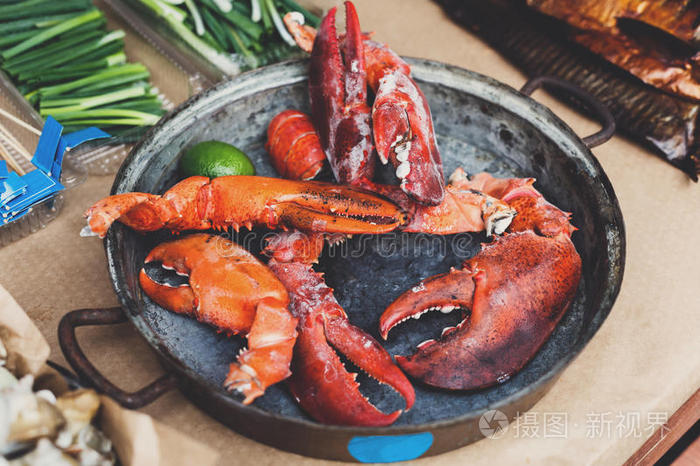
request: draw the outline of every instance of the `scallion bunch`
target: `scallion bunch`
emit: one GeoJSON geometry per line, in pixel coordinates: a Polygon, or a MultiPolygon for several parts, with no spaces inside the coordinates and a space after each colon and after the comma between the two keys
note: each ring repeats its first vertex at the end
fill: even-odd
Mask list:
{"type": "Polygon", "coordinates": [[[134,128],[153,125],[163,113],[162,104],[157,92],[149,83],[149,72],[142,64],[128,63],[124,51],[124,31],[107,31],[103,14],[93,6],[91,0],[0,0],[0,66],[43,117],[51,115],[66,127],[67,133],[88,126],[98,126],[113,134],[125,134],[134,128]]]}
{"type": "Polygon", "coordinates": [[[157,16],[163,21],[187,44],[215,64],[222,53],[226,54],[236,62],[241,69],[250,69],[302,54],[284,25],[282,19],[287,12],[296,11],[303,15],[307,24],[317,27],[321,20],[292,0],[128,0],[132,4],[157,16]]]}

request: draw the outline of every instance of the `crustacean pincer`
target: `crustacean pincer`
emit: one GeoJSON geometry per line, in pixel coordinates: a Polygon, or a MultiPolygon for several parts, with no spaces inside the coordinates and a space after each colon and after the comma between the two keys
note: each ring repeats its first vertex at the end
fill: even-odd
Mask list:
{"type": "Polygon", "coordinates": [[[311,52],[309,75],[309,91],[313,121],[334,174],[339,183],[362,186],[373,179],[375,169],[374,146],[383,164],[391,161],[402,190],[417,202],[428,205],[438,205],[444,198],[444,177],[429,107],[424,95],[410,75],[410,66],[385,45],[371,40],[361,32],[356,10],[351,2],[346,2],[346,31],[343,39],[337,37],[335,23],[336,8],[332,8],[324,18],[313,41],[313,48],[308,50],[314,30],[296,23],[290,16],[285,21],[300,46],[311,52]],[[367,105],[367,85],[372,88],[375,96],[372,108],[367,105]]]}
{"type": "Polygon", "coordinates": [[[149,232],[164,229],[174,231],[219,229],[261,226],[273,229],[297,228],[302,230],[352,234],[357,233],[383,233],[393,230],[405,220],[399,208],[389,201],[353,187],[310,181],[297,181],[255,176],[224,176],[213,179],[201,176],[193,176],[180,181],[161,195],[133,192],[113,195],[99,201],[86,211],[88,225],[80,234],[104,237],[112,223],[118,221],[139,232],[149,232]]]}
{"type": "Polygon", "coordinates": [[[326,285],[322,275],[313,270],[312,265],[320,253],[326,240],[333,241],[337,238],[323,234],[308,234],[300,232],[285,232],[277,235],[269,242],[266,252],[272,257],[267,264],[288,290],[290,297],[290,312],[299,319],[297,341],[292,362],[292,375],[288,380],[289,387],[302,408],[318,421],[331,424],[348,425],[383,426],[393,423],[401,413],[401,409],[388,414],[379,411],[360,391],[356,373],[348,372],[338,354],[342,354],[356,366],[378,381],[391,387],[404,397],[406,410],[411,408],[416,397],[411,384],[386,351],[373,337],[350,323],[346,314],[333,295],[333,290],[326,285]]]}
{"type": "Polygon", "coordinates": [[[158,282],[149,276],[145,269],[141,269],[139,279],[142,290],[155,302],[170,311],[190,316],[230,335],[241,335],[246,337],[248,346],[242,349],[235,361],[231,363],[224,385],[230,390],[238,391],[245,396],[244,403],[248,404],[265,392],[266,388],[290,376],[290,363],[295,342],[297,321],[288,311],[289,297],[284,286],[267,267],[244,248],[220,236],[198,233],[156,246],[145,259],[145,263],[159,262],[163,268],[188,278],[188,282],[180,287],[158,282]]]}
{"type": "Polygon", "coordinates": [[[464,183],[502,199],[517,211],[504,235],[482,246],[482,250],[474,257],[464,262],[463,268],[428,278],[400,296],[385,310],[380,320],[380,334],[386,339],[390,330],[407,318],[416,318],[430,310],[449,312],[455,309],[467,310],[464,319],[455,327],[445,328],[438,340],[428,340],[418,345],[414,355],[396,357],[397,363],[411,376],[433,386],[460,390],[484,388],[507,380],[530,360],[549,337],[574,298],[581,276],[581,260],[570,238],[575,229],[569,222],[570,215],[549,203],[532,185],[533,179],[497,179],[481,173],[472,179],[453,180],[454,184],[464,183]]]}

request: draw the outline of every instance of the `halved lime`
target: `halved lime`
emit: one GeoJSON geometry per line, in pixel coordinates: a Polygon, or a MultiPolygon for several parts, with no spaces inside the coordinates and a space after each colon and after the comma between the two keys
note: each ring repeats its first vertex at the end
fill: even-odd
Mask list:
{"type": "Polygon", "coordinates": [[[236,175],[255,175],[255,168],[250,160],[244,152],[232,145],[218,141],[204,141],[193,146],[187,150],[180,160],[180,172],[185,177],[198,175],[213,178],[221,176],[236,175]]]}

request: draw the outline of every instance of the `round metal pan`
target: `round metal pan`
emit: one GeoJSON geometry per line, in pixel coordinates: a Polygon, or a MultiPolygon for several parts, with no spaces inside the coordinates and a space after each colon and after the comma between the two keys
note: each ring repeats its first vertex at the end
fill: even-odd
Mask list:
{"type": "MultiPolygon", "coordinates": [[[[484,412],[496,408],[511,420],[539,400],[595,333],[609,313],[620,288],[624,264],[625,241],[622,216],[610,182],[584,142],[553,113],[524,94],[494,80],[475,73],[431,61],[411,59],[412,70],[431,107],[446,174],[462,165],[470,174],[485,170],[497,176],[536,177],[538,189],[557,206],[573,213],[573,222],[579,229],[572,237],[583,263],[583,276],[575,300],[546,344],[521,371],[499,386],[477,391],[443,391],[416,384],[416,405],[392,426],[384,428],[330,426],[315,422],[299,408],[282,382],[248,407],[222,387],[228,365],[244,341],[217,334],[213,328],[160,308],[142,294],[137,277],[148,250],[168,237],[167,233],[143,235],[115,223],[105,240],[110,276],[126,316],[160,356],[169,374],[137,394],[125,394],[102,377],[82,354],[74,337],[74,326],[115,322],[126,319],[119,309],[73,311],[60,324],[60,342],[70,363],[83,378],[132,408],[147,403],[175,383],[201,409],[243,435],[284,450],[320,458],[355,461],[396,461],[442,453],[483,438],[478,422],[484,412]]],[[[160,193],[176,182],[177,159],[184,149],[202,140],[217,139],[235,144],[251,156],[259,175],[276,176],[263,147],[267,122],[281,110],[291,108],[308,111],[307,61],[293,61],[247,73],[192,98],[154,127],[131,153],[116,177],[112,192],[142,191],[160,193]]],[[[420,279],[446,270],[479,251],[482,234],[451,236],[436,242],[418,242],[407,234],[390,238],[394,248],[387,251],[381,242],[366,241],[359,254],[325,254],[319,264],[352,322],[378,338],[378,319],[385,306],[420,279]]],[[[439,335],[440,328],[456,323],[457,316],[428,316],[396,328],[385,345],[391,354],[407,354],[418,342],[439,335]]],[[[376,384],[363,383],[363,392],[384,411],[401,406],[401,399],[376,384]]],[[[592,146],[609,138],[613,128],[606,124],[603,134],[587,140],[592,146]]],[[[593,111],[610,117],[599,104],[588,102],[593,111]]],[[[527,93],[542,84],[542,80],[530,84],[527,93]]]]}

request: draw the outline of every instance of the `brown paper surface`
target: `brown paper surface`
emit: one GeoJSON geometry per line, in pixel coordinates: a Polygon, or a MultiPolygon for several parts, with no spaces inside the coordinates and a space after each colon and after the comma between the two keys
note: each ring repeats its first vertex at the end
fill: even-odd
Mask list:
{"type": "MultiPolygon", "coordinates": [[[[530,412],[536,414],[538,428],[531,439],[512,424],[504,436],[496,440],[487,439],[443,455],[419,460],[415,464],[434,465],[463,464],[620,464],[639,448],[650,433],[649,413],[670,416],[700,385],[700,297],[697,292],[697,268],[700,263],[700,187],[637,144],[618,136],[593,151],[609,176],[619,198],[627,231],[627,258],[624,282],[616,305],[598,333],[550,391],[530,412]],[[568,418],[566,438],[546,438],[543,432],[545,415],[562,413],[568,418]],[[641,436],[615,433],[616,414],[639,415],[641,436]],[[612,432],[589,436],[591,424],[604,415],[612,421],[612,432]]],[[[51,345],[52,357],[63,363],[56,339],[57,323],[62,315],[75,308],[112,306],[117,303],[108,275],[101,240],[77,236],[84,223],[81,215],[85,208],[108,193],[112,177],[93,177],[69,194],[62,215],[44,230],[0,250],[0,281],[32,317],[51,345]]],[[[375,38],[389,43],[398,53],[441,61],[483,73],[517,88],[525,82],[525,77],[480,40],[451,22],[437,5],[423,0],[356,0],[363,30],[376,32],[375,38]]],[[[236,434],[198,410],[178,392],[170,392],[143,410],[159,421],[205,443],[221,454],[219,464],[319,464],[323,462],[275,450],[236,434]]],[[[163,373],[147,345],[128,324],[105,328],[80,329],[78,333],[85,352],[105,375],[126,390],[137,390],[163,373]]],[[[540,91],[533,97],[551,108],[582,137],[594,132],[600,127],[540,91]]],[[[160,60],[157,85],[165,94],[183,92],[177,70],[160,60]]],[[[340,2],[315,1],[306,3],[327,7],[340,2]]],[[[154,52],[141,51],[147,65],[154,52]]]]}
{"type": "Polygon", "coordinates": [[[118,455],[123,464],[133,466],[151,466],[160,465],[164,466],[211,465],[215,464],[218,456],[216,452],[202,444],[194,441],[174,429],[154,421],[150,416],[134,411],[121,408],[116,402],[105,396],[101,396],[102,406],[100,416],[100,425],[103,430],[113,442],[118,455]]]}

